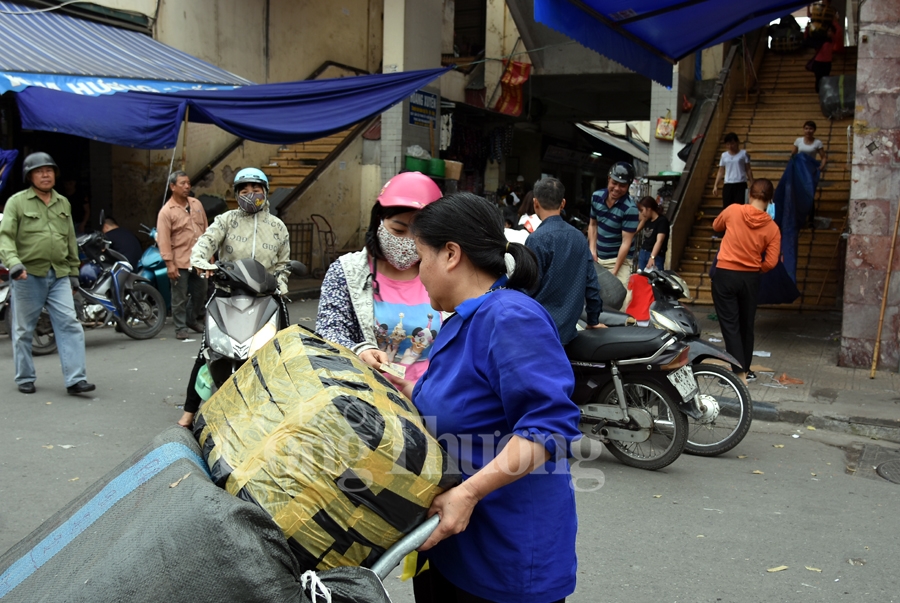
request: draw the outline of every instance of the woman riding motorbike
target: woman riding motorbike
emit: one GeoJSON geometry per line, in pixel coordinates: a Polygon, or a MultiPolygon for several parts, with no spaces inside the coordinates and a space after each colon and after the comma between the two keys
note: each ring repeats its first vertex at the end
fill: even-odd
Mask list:
{"type": "MultiPolygon", "coordinates": [[[[286,294],[289,271],[290,250],[288,230],[282,221],[270,213],[267,195],[269,184],[266,175],[256,168],[244,168],[235,175],[233,186],[239,208],[220,214],[193,247],[191,255],[191,266],[203,275],[208,276],[216,267],[208,261],[215,255],[220,261],[230,261],[251,258],[261,263],[267,271],[276,276],[279,284],[279,293],[286,294]]],[[[189,428],[202,400],[195,388],[196,378],[205,361],[199,353],[188,382],[184,412],[178,424],[189,428]]]]}

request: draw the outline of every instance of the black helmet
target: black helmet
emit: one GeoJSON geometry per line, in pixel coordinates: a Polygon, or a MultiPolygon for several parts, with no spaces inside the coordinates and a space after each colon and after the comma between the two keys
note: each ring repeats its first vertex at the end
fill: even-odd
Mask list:
{"type": "Polygon", "coordinates": [[[49,154],[42,152],[37,152],[29,155],[23,160],[23,180],[27,183],[29,182],[28,177],[29,173],[34,170],[41,167],[49,166],[53,167],[57,178],[59,174],[59,168],[53,159],[49,154]]]}
{"type": "Polygon", "coordinates": [[[635,175],[634,169],[632,165],[626,162],[616,162],[609,170],[608,177],[617,182],[630,185],[633,182],[635,175]]]}

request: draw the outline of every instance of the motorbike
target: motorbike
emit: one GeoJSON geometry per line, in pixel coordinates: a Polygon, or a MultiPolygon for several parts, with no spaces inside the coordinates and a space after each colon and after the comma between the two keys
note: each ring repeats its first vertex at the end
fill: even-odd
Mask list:
{"type": "Polygon", "coordinates": [[[167,313],[171,312],[171,293],[170,282],[166,265],[156,244],[157,234],[156,228],[141,224],[140,232],[148,236],[153,242],[143,253],[137,267],[138,274],[152,284],[161,294],[165,301],[167,313]]]}
{"type": "MultiPolygon", "coordinates": [[[[43,307],[34,331],[32,345],[32,355],[48,355],[56,352],[57,348],[49,314],[47,310],[43,307]]],[[[8,269],[0,262],[0,318],[8,335],[12,338],[12,294],[10,282],[11,276],[8,269]]],[[[2,221],[2,213],[0,213],[0,221],[2,221]]]]}
{"type": "MultiPolygon", "coordinates": [[[[746,384],[729,368],[708,362],[715,360],[735,366],[739,364],[735,358],[719,347],[701,338],[701,330],[693,313],[679,301],[690,297],[688,286],[675,272],[653,269],[636,273],[648,279],[655,299],[650,308],[650,325],[673,334],[689,347],[688,359],[698,385],[701,402],[706,409],[700,417],[688,416],[689,430],[685,452],[702,456],[717,456],[734,448],[748,433],[752,420],[752,400],[746,384]]],[[[601,323],[609,325],[635,324],[633,317],[620,312],[606,311],[601,314],[601,323]]]]}
{"type": "Polygon", "coordinates": [[[575,375],[573,400],[581,410],[580,428],[586,436],[601,440],[622,464],[649,470],[661,469],[675,461],[685,448],[688,436],[688,416],[698,418],[705,412],[689,362],[689,347],[669,332],[654,328],[640,329],[613,326],[605,329],[581,330],[565,349],[575,375]]]}
{"type": "Polygon", "coordinates": [[[131,338],[140,340],[155,337],[163,328],[166,316],[165,303],[159,291],[152,286],[148,280],[134,273],[125,256],[109,247],[110,243],[104,239],[100,233],[96,232],[79,236],[77,242],[79,249],[86,259],[80,270],[79,277],[80,285],[76,291],[75,299],[76,313],[81,323],[86,327],[103,326],[114,321],[119,329],[131,338]]]}
{"type": "MultiPolygon", "coordinates": [[[[277,332],[290,324],[285,298],[279,294],[277,280],[257,261],[249,258],[235,261],[217,261],[212,280],[215,289],[206,306],[205,330],[201,352],[205,364],[198,375],[195,387],[202,400],[206,400],[220,387],[258,350],[274,337],[277,332]]],[[[291,273],[301,277],[307,273],[307,268],[301,262],[291,261],[291,273]]]]}

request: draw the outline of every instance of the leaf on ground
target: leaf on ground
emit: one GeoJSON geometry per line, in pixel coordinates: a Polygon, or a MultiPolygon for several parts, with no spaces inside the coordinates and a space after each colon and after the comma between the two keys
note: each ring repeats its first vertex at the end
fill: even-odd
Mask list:
{"type": "Polygon", "coordinates": [[[190,472],[189,472],[183,476],[179,479],[171,484],[170,484],[169,488],[174,488],[176,487],[185,479],[192,473],[190,472]]]}
{"type": "Polygon", "coordinates": [[[72,482],[77,481],[81,478],[79,477],[75,477],[68,480],[68,481],[72,482]]]}
{"type": "Polygon", "coordinates": [[[822,571],[821,569],[809,566],[805,566],[805,570],[806,569],[810,571],[821,573],[822,571]]]}
{"type": "Polygon", "coordinates": [[[758,475],[763,475],[764,473],[763,471],[759,470],[755,470],[751,473],[758,475]]]}
{"type": "Polygon", "coordinates": [[[60,448],[65,449],[70,449],[76,447],[75,445],[58,445],[60,448]]]}
{"type": "Polygon", "coordinates": [[[701,534],[696,536],[698,537],[696,538],[705,538],[705,536],[701,534]]]}
{"type": "Polygon", "coordinates": [[[816,427],[810,425],[806,427],[807,430],[814,431],[816,430],[816,427]]]}
{"type": "Polygon", "coordinates": [[[44,404],[48,405],[50,405],[53,403],[49,401],[44,404]]]}
{"type": "Polygon", "coordinates": [[[661,498],[661,495],[653,495],[653,498],[661,498]]]}
{"type": "Polygon", "coordinates": [[[51,449],[55,446],[51,445],[44,445],[43,448],[47,449],[51,449]]]}
{"type": "Polygon", "coordinates": [[[789,566],[782,565],[777,567],[767,569],[767,572],[771,573],[783,571],[789,568],[787,567],[789,566]]]}
{"type": "Polygon", "coordinates": [[[783,444],[774,444],[773,447],[776,448],[783,448],[786,446],[783,444]]]}
{"type": "Polygon", "coordinates": [[[739,459],[743,459],[747,458],[747,455],[737,455],[738,460],[739,459]]]}
{"type": "Polygon", "coordinates": [[[817,476],[817,474],[813,472],[811,472],[811,476],[815,476],[813,477],[817,476]]]}

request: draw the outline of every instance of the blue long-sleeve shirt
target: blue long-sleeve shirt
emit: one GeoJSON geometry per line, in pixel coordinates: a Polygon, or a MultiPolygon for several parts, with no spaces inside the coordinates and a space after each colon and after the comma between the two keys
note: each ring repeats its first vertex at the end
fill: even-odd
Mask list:
{"type": "Polygon", "coordinates": [[[525,245],[535,253],[540,270],[541,278],[540,285],[533,297],[547,309],[556,324],[561,342],[565,345],[573,339],[577,332],[576,325],[584,307],[587,312],[588,325],[597,325],[602,307],[598,279],[588,243],[583,234],[557,216],[549,216],[527,239],[525,245]]]}
{"type": "Polygon", "coordinates": [[[430,365],[413,390],[413,401],[425,419],[426,427],[457,461],[465,479],[489,463],[513,434],[542,443],[552,455],[549,461],[530,474],[487,495],[475,507],[467,530],[443,541],[424,554],[449,581],[473,594],[496,602],[556,601],[574,592],[576,577],[575,539],[577,524],[574,496],[567,458],[572,442],[580,438],[578,409],[571,399],[575,379],[549,314],[536,302],[518,291],[499,289],[457,306],[457,313],[444,323],[432,349],[430,365]]]}

